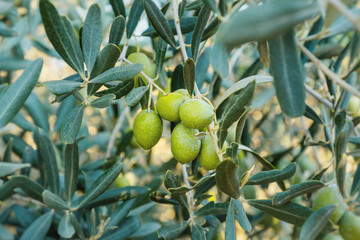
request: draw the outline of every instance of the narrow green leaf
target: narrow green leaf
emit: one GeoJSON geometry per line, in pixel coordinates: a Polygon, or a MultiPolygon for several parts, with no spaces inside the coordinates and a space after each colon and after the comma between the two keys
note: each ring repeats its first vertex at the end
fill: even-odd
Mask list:
{"type": "Polygon", "coordinates": [[[191,58],[187,58],[189,59],[186,59],[183,69],[183,74],[185,85],[187,89],[190,96],[194,95],[193,94],[195,82],[195,76],[196,68],[194,60],[191,58]]]}
{"type": "Polygon", "coordinates": [[[273,204],[276,206],[281,206],[285,204],[291,200],[299,196],[310,193],[323,187],[325,184],[317,180],[310,180],[308,181],[293,185],[287,191],[276,193],[273,198],[273,204]]]}
{"type": "Polygon", "coordinates": [[[217,43],[215,43],[212,48],[211,53],[210,59],[211,65],[215,71],[216,72],[217,72],[222,79],[227,79],[229,76],[229,72],[228,55],[228,51],[224,45],[217,43]]]}
{"type": "Polygon", "coordinates": [[[126,186],[128,187],[124,187],[113,189],[111,189],[107,190],[95,199],[83,206],[87,208],[92,208],[109,204],[115,203],[121,201],[126,201],[146,193],[149,189],[145,187],[137,186],[126,186]]]}
{"type": "Polygon", "coordinates": [[[253,5],[241,11],[238,11],[232,16],[227,24],[223,24],[220,28],[217,35],[219,41],[230,47],[238,46],[249,41],[256,41],[265,40],[281,34],[285,32],[307,19],[314,16],[319,10],[319,4],[316,2],[310,2],[299,0],[288,1],[286,0],[281,0],[279,1],[275,1],[267,2],[261,5],[253,5]]]}
{"type": "Polygon", "coordinates": [[[335,155],[336,165],[337,183],[340,191],[344,196],[345,186],[346,171],[347,159],[345,153],[350,136],[353,129],[353,125],[352,121],[347,121],[335,141],[335,155]]]}
{"type": "Polygon", "coordinates": [[[36,125],[37,126],[48,132],[50,128],[48,118],[48,113],[45,107],[34,92],[32,92],[26,100],[24,106],[27,111],[31,117],[34,121],[36,125]]]}
{"type": "Polygon", "coordinates": [[[130,199],[132,200],[122,202],[112,214],[111,213],[110,219],[107,225],[108,229],[109,228],[116,226],[121,220],[125,218],[130,211],[132,207],[135,200],[136,199],[130,199]]]}
{"type": "Polygon", "coordinates": [[[112,68],[104,72],[91,80],[91,83],[99,83],[103,84],[107,82],[114,81],[122,81],[127,80],[135,76],[139,73],[140,73],[143,68],[143,64],[132,64],[130,65],[125,65],[112,68]]]}
{"type": "Polygon", "coordinates": [[[22,59],[22,58],[6,56],[1,56],[0,59],[0,70],[4,71],[13,71],[21,69],[27,68],[31,62],[32,61],[22,59]]]}
{"type": "Polygon", "coordinates": [[[37,218],[24,232],[21,236],[19,240],[35,240],[44,239],[46,235],[50,228],[53,218],[53,211],[50,211],[46,213],[37,218]]]}
{"type": "Polygon", "coordinates": [[[130,39],[138,23],[142,13],[144,10],[143,0],[134,0],[130,10],[129,16],[127,22],[126,29],[126,33],[127,39],[130,39]]]}
{"type": "MultiPolygon", "coordinates": [[[[180,27],[182,34],[185,34],[190,32],[193,31],[196,21],[197,18],[195,17],[184,17],[180,19],[180,27]]],[[[145,30],[142,34],[142,36],[147,36],[152,38],[155,37],[159,36],[158,32],[153,28],[155,27],[150,26],[149,28],[145,30]]],[[[172,18],[171,20],[167,20],[171,29],[173,34],[176,35],[177,35],[175,24],[174,20],[172,18]]]]}
{"type": "Polygon", "coordinates": [[[110,94],[115,94],[115,99],[119,99],[124,96],[128,94],[134,87],[134,80],[132,79],[129,80],[121,81],[120,82],[117,86],[111,87],[105,90],[95,93],[95,96],[99,97],[110,94]]]}
{"type": "Polygon", "coordinates": [[[75,207],[78,209],[82,207],[86,204],[91,201],[97,197],[103,192],[104,192],[109,185],[113,183],[113,182],[118,176],[122,168],[122,164],[116,164],[107,170],[98,178],[96,180],[80,199],[77,200],[75,207]]]}
{"type": "Polygon", "coordinates": [[[220,22],[218,18],[216,17],[211,21],[205,29],[203,33],[201,41],[204,41],[208,39],[214,35],[217,31],[220,25],[220,22]]]}
{"type": "MultiPolygon", "coordinates": [[[[11,156],[13,149],[13,138],[9,138],[11,139],[7,142],[5,151],[3,155],[3,159],[2,161],[6,163],[6,162],[10,163],[11,161],[11,156]]],[[[0,177],[4,177],[2,176],[1,175],[1,167],[0,169],[0,177]]],[[[0,166],[2,163],[3,162],[0,162],[0,166]]],[[[10,168],[11,170],[11,167],[10,168]]]]}
{"type": "MultiPolygon", "coordinates": [[[[181,187],[181,181],[179,176],[175,174],[170,170],[169,169],[166,173],[164,181],[164,184],[167,189],[172,189],[181,187]]],[[[185,195],[180,195],[178,196],[176,195],[172,197],[181,205],[187,208],[188,207],[188,203],[185,195]]]]}
{"type": "Polygon", "coordinates": [[[236,240],[236,236],[235,221],[235,213],[234,202],[233,198],[231,198],[226,218],[225,235],[225,240],[236,240]]]}
{"type": "Polygon", "coordinates": [[[158,237],[161,238],[168,240],[175,239],[179,237],[186,229],[188,226],[188,222],[185,221],[180,224],[173,225],[166,227],[162,228],[159,230],[158,231],[158,237]]]}
{"type": "Polygon", "coordinates": [[[35,127],[32,123],[30,123],[19,111],[11,121],[15,124],[21,128],[26,131],[34,131],[35,127]]]}
{"type": "Polygon", "coordinates": [[[119,45],[123,35],[125,28],[125,19],[123,16],[119,16],[115,18],[111,26],[109,37],[109,43],[116,44],[114,45],[119,45]]]}
{"type": "Polygon", "coordinates": [[[156,71],[157,75],[159,75],[163,67],[163,64],[164,62],[168,44],[161,38],[159,38],[156,50],[156,71]]]}
{"type": "Polygon", "coordinates": [[[268,83],[273,81],[273,79],[271,76],[255,75],[253,76],[247,77],[237,82],[233,85],[226,91],[218,102],[215,108],[215,110],[228,98],[233,94],[244,88],[250,83],[254,81],[258,84],[268,83]]]}
{"type": "Polygon", "coordinates": [[[55,123],[54,130],[56,132],[58,132],[60,128],[62,123],[66,117],[69,112],[76,106],[76,100],[74,96],[70,96],[61,102],[61,104],[56,113],[57,118],[55,123]]]}
{"type": "Polygon", "coordinates": [[[205,4],[201,9],[198,16],[193,33],[192,37],[191,46],[191,50],[192,56],[195,62],[197,62],[197,59],[199,52],[200,45],[203,35],[206,25],[210,16],[211,11],[209,7],[205,4]]]}
{"type": "Polygon", "coordinates": [[[126,11],[123,0],[109,0],[110,3],[114,12],[115,17],[118,17],[119,15],[123,16],[124,20],[126,17],[126,11]]]}
{"type": "Polygon", "coordinates": [[[306,108],[305,111],[304,116],[310,119],[311,119],[318,124],[323,124],[323,120],[321,118],[311,107],[306,104],[306,108]]]}
{"type": "Polygon", "coordinates": [[[123,221],[122,222],[120,226],[119,226],[114,230],[108,232],[103,235],[102,239],[104,240],[123,239],[128,239],[126,238],[135,232],[141,227],[141,223],[139,217],[140,216],[133,216],[127,218],[123,221]]]}
{"type": "Polygon", "coordinates": [[[46,169],[45,174],[46,179],[47,183],[48,184],[50,189],[53,193],[58,194],[60,193],[60,188],[59,171],[57,165],[56,157],[54,147],[49,137],[45,131],[41,129],[38,129],[37,133],[38,137],[38,150],[40,154],[41,159],[43,160],[45,169],[46,169]]]}
{"type": "MultiPolygon", "coordinates": [[[[335,109],[336,113],[338,109],[340,111],[346,110],[348,108],[349,102],[351,95],[351,93],[344,89],[341,94],[340,98],[337,103],[335,109]]],[[[358,79],[357,73],[355,72],[351,72],[353,73],[350,73],[346,80],[348,84],[354,87],[356,87],[357,77],[358,79]]]]}
{"type": "Polygon", "coordinates": [[[322,231],[326,226],[328,223],[330,225],[329,220],[336,207],[336,205],[328,205],[326,206],[321,208],[315,212],[311,214],[302,227],[300,234],[299,240],[315,240],[317,237],[322,231]]]}
{"type": "Polygon", "coordinates": [[[59,137],[61,142],[65,144],[74,144],[76,140],[76,137],[80,128],[82,121],[84,108],[82,104],[80,104],[69,112],[65,118],[61,126],[60,131],[59,137]]]}
{"type": "Polygon", "coordinates": [[[277,99],[278,99],[282,111],[290,117],[298,117],[304,114],[305,110],[305,88],[304,84],[305,76],[299,55],[295,37],[295,31],[291,30],[278,38],[273,40],[269,40],[270,54],[270,65],[271,73],[274,77],[274,81],[277,99]]]}
{"type": "Polygon", "coordinates": [[[18,163],[4,162],[0,162],[0,176],[1,178],[11,174],[16,171],[23,168],[27,168],[31,167],[31,164],[27,163],[18,163]]]}
{"type": "Polygon", "coordinates": [[[0,36],[7,37],[13,37],[18,36],[18,33],[15,31],[4,26],[0,26],[0,36]]]}
{"type": "Polygon", "coordinates": [[[60,236],[67,239],[71,238],[75,233],[75,229],[72,222],[72,217],[70,212],[66,211],[62,217],[61,218],[57,231],[60,236]]]}
{"type": "Polygon", "coordinates": [[[234,204],[235,210],[235,216],[240,225],[246,232],[250,232],[252,229],[251,223],[249,221],[242,204],[238,199],[232,199],[234,204]]]}
{"type": "Polygon", "coordinates": [[[64,94],[69,93],[80,87],[82,84],[81,82],[77,82],[66,80],[60,80],[58,81],[48,81],[43,83],[51,92],[57,95],[61,95],[64,94]]]}
{"type": "Polygon", "coordinates": [[[79,240],[84,240],[85,238],[84,233],[80,224],[78,220],[77,221],[77,217],[72,213],[74,212],[71,212],[71,220],[72,224],[74,227],[75,231],[79,237],[81,239],[79,240]]]}
{"type": "Polygon", "coordinates": [[[246,184],[249,185],[260,185],[280,181],[287,179],[291,177],[295,174],[296,170],[296,165],[293,163],[285,167],[284,169],[280,170],[276,170],[262,171],[254,175],[249,178],[246,184]]]}
{"type": "Polygon", "coordinates": [[[11,184],[12,184],[16,187],[18,187],[22,189],[25,193],[28,196],[41,202],[43,202],[42,194],[45,189],[39,184],[28,177],[19,175],[15,176],[13,176],[10,178],[11,184]]]}
{"type": "Polygon", "coordinates": [[[200,179],[193,187],[196,191],[194,197],[194,198],[198,198],[201,195],[206,192],[210,189],[216,185],[215,175],[213,174],[211,175],[207,175],[200,179]]]}
{"type": "Polygon", "coordinates": [[[116,95],[114,94],[108,94],[93,100],[90,104],[91,106],[97,108],[105,108],[111,105],[112,101],[116,98],[116,95]]]}
{"type": "Polygon", "coordinates": [[[74,193],[77,187],[79,170],[79,153],[78,146],[76,142],[73,143],[75,144],[67,144],[65,145],[64,154],[64,178],[65,192],[68,204],[69,203],[70,203],[72,199],[74,193]]]}
{"type": "Polygon", "coordinates": [[[176,44],[175,39],[170,26],[166,19],[164,15],[152,0],[145,0],[143,1],[144,5],[144,8],[149,19],[149,20],[154,28],[163,39],[165,41],[170,45],[174,47],[176,46],[176,44]]]}
{"type": "Polygon", "coordinates": [[[248,204],[272,216],[289,223],[293,224],[297,226],[301,226],[306,220],[314,211],[311,209],[300,205],[295,203],[290,202],[283,206],[273,206],[271,200],[248,200],[248,204]]]}
{"type": "Polygon", "coordinates": [[[193,224],[192,226],[191,224],[191,239],[194,240],[206,240],[205,230],[201,226],[197,224],[193,224]]]}
{"type": "Polygon", "coordinates": [[[14,188],[15,188],[14,184],[11,183],[11,181],[8,181],[4,183],[0,186],[0,201],[3,201],[9,198],[13,193],[14,188]]]}
{"type": "Polygon", "coordinates": [[[65,201],[55,194],[47,190],[45,190],[42,194],[45,205],[46,205],[50,208],[57,210],[69,210],[70,208],[66,203],[65,201]]]}
{"type": "Polygon", "coordinates": [[[216,171],[216,175],[215,177],[217,186],[221,191],[234,198],[238,198],[239,196],[239,191],[240,187],[239,178],[237,172],[238,167],[237,166],[232,160],[224,160],[217,166],[216,171]]]}
{"type": "Polygon", "coordinates": [[[45,29],[48,37],[55,49],[64,60],[68,64],[76,71],[82,76],[84,77],[84,61],[80,46],[70,22],[65,18],[61,18],[55,7],[47,0],[40,0],[40,11],[45,29]]]}
{"type": "Polygon", "coordinates": [[[227,213],[229,206],[229,202],[219,203],[210,202],[195,212],[196,215],[198,216],[217,215],[223,215],[227,213]]]}
{"type": "MultiPolygon", "coordinates": [[[[120,54],[120,49],[116,45],[109,43],[103,48],[97,57],[94,67],[90,76],[90,80],[98,76],[102,73],[109,69],[114,67],[119,58],[120,54]]],[[[102,85],[103,84],[96,84],[90,83],[88,86],[88,94],[91,95],[95,93],[102,85]]]]}
{"type": "Polygon", "coordinates": [[[101,12],[100,8],[98,4],[93,4],[89,9],[86,17],[82,32],[82,49],[84,57],[85,62],[87,67],[88,74],[92,72],[98,53],[100,49],[102,38],[102,31],[101,12]]]}
{"type": "Polygon", "coordinates": [[[133,107],[138,103],[148,90],[148,86],[141,86],[134,89],[127,94],[126,99],[127,104],[129,107],[133,107]]]}
{"type": "Polygon", "coordinates": [[[239,119],[245,111],[247,105],[251,102],[255,88],[255,81],[251,82],[243,89],[240,92],[236,93],[230,101],[226,108],[221,121],[220,122],[219,130],[217,134],[219,139],[219,145],[221,149],[223,145],[227,136],[228,131],[227,133],[229,127],[239,119]]]}
{"type": "Polygon", "coordinates": [[[355,193],[359,191],[360,187],[360,163],[359,165],[358,163],[357,168],[354,175],[352,184],[350,193],[351,193],[352,196],[356,194],[355,193]]]}
{"type": "Polygon", "coordinates": [[[0,128],[3,127],[16,115],[35,86],[38,80],[41,70],[43,63],[42,59],[38,59],[31,63],[31,64],[15,82],[8,87],[4,94],[0,98],[0,128]]]}

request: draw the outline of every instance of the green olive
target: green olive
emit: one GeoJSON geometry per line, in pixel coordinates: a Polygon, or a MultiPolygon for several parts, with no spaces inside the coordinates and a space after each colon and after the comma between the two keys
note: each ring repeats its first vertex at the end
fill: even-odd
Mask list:
{"type": "Polygon", "coordinates": [[[339,223],[339,230],[341,235],[344,239],[345,240],[359,240],[360,238],[360,217],[356,215],[350,211],[346,211],[344,215],[341,219],[339,223]]]}
{"type": "Polygon", "coordinates": [[[214,112],[212,108],[209,104],[202,100],[198,99],[189,99],[182,104],[179,112],[180,118],[184,125],[188,127],[188,128],[201,129],[207,127],[212,121],[214,116],[214,112]]]}
{"type": "Polygon", "coordinates": [[[185,96],[187,95],[187,90],[185,89],[178,89],[174,92],[179,93],[185,96]]]}
{"type": "Polygon", "coordinates": [[[340,235],[337,233],[329,233],[322,237],[321,240],[344,240],[341,235],[340,235]]]}
{"type": "MultiPolygon", "coordinates": [[[[143,69],[142,71],[151,78],[155,78],[156,76],[156,67],[145,54],[140,52],[135,52],[137,53],[131,53],[127,58],[130,62],[135,63],[139,63],[143,65],[143,69]]],[[[147,80],[142,76],[141,77],[145,84],[148,84],[147,80]]]]}
{"type": "Polygon", "coordinates": [[[115,179],[114,184],[116,188],[119,188],[129,186],[131,185],[129,181],[125,176],[120,175],[115,179]]]}
{"type": "Polygon", "coordinates": [[[135,118],[133,128],[133,132],[136,140],[143,149],[147,150],[155,146],[160,139],[162,134],[163,127],[161,118],[152,110],[148,111],[149,110],[142,110],[135,118]]]}
{"type": "Polygon", "coordinates": [[[187,163],[195,159],[198,155],[200,151],[201,145],[201,141],[195,138],[194,135],[200,132],[196,129],[191,129],[187,127],[182,123],[179,123],[174,129],[171,136],[171,150],[176,160],[183,164],[187,163]]]}
{"type": "Polygon", "coordinates": [[[352,96],[351,95],[347,109],[350,113],[352,115],[355,117],[360,116],[360,99],[358,97],[352,96]]]}
{"type": "Polygon", "coordinates": [[[241,189],[244,195],[245,199],[256,199],[256,190],[254,186],[250,185],[246,185],[241,189]]]}
{"type": "Polygon", "coordinates": [[[329,205],[333,204],[337,205],[337,206],[330,219],[335,223],[337,223],[340,219],[344,213],[344,211],[340,205],[339,207],[339,201],[334,190],[330,187],[326,187],[318,191],[314,197],[312,206],[314,210],[318,210],[323,207],[329,205]]]}
{"type": "MultiPolygon", "coordinates": [[[[200,165],[206,169],[207,170],[211,170],[215,169],[220,162],[219,158],[217,154],[213,143],[210,135],[208,133],[201,141],[201,149],[198,158],[200,165]]],[[[215,142],[217,142],[217,139],[215,135],[215,142]]]]}
{"type": "Polygon", "coordinates": [[[176,93],[175,92],[159,98],[156,106],[159,114],[163,119],[173,122],[178,122],[180,121],[179,110],[184,101],[184,97],[182,94],[176,93]]]}

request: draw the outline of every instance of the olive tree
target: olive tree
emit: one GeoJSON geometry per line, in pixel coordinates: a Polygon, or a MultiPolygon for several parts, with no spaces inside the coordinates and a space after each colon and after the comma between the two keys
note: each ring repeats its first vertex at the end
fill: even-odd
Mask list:
{"type": "Polygon", "coordinates": [[[0,135],[1,139],[0,184],[0,239],[211,239],[270,238],[293,239],[337,239],[354,240],[360,238],[359,194],[360,186],[359,144],[360,96],[358,80],[360,44],[359,2],[351,0],[239,0],[149,1],[98,0],[91,4],[83,0],[69,2],[49,1],[21,1],[1,0],[0,5],[0,135]],[[42,71],[48,72],[50,57],[66,63],[72,74],[62,71],[61,79],[53,80],[52,76],[39,77],[42,71]],[[32,59],[32,51],[45,58],[32,59]]]}

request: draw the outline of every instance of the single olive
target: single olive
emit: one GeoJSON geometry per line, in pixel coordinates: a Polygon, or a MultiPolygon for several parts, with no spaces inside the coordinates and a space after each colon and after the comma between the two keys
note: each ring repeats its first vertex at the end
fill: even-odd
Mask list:
{"type": "Polygon", "coordinates": [[[339,225],[340,228],[339,229],[341,235],[344,239],[345,240],[359,240],[360,238],[360,217],[356,215],[352,212],[350,211],[346,211],[344,215],[340,220],[339,225]]]}
{"type": "Polygon", "coordinates": [[[173,122],[178,122],[180,121],[179,110],[184,101],[184,97],[182,94],[176,93],[175,92],[159,98],[156,106],[159,114],[163,119],[173,122]]]}
{"type": "Polygon", "coordinates": [[[183,124],[189,128],[200,129],[207,127],[212,121],[214,116],[214,112],[211,106],[203,100],[199,99],[191,99],[187,100],[181,105],[179,113],[181,121],[183,122],[183,124]]]}
{"type": "Polygon", "coordinates": [[[134,122],[133,127],[133,131],[135,138],[138,143],[143,149],[147,150],[155,146],[160,139],[162,134],[163,127],[161,118],[152,110],[143,110],[136,116],[134,122]]]}
{"type": "MultiPolygon", "coordinates": [[[[201,141],[201,149],[198,158],[200,165],[207,170],[211,170],[215,169],[220,162],[219,158],[217,154],[210,135],[208,133],[201,141]]],[[[217,142],[217,138],[215,135],[215,142],[217,142]]]]}
{"type": "Polygon", "coordinates": [[[352,96],[351,95],[347,109],[353,117],[355,117],[360,116],[360,99],[358,97],[352,96]]]}
{"type": "Polygon", "coordinates": [[[178,89],[174,92],[179,93],[185,96],[187,95],[187,90],[185,89],[178,89]]]}
{"type": "Polygon", "coordinates": [[[336,233],[329,233],[327,234],[320,239],[322,240],[344,240],[340,234],[336,233]]]}
{"type": "Polygon", "coordinates": [[[114,184],[116,188],[119,188],[129,186],[131,185],[129,181],[125,176],[120,175],[115,179],[114,184]]]}
{"type": "Polygon", "coordinates": [[[313,202],[312,208],[315,210],[318,210],[323,207],[329,205],[333,204],[337,205],[337,206],[330,219],[335,223],[337,223],[340,219],[344,213],[345,210],[340,206],[339,205],[339,201],[334,190],[330,187],[326,187],[319,190],[314,197],[313,202]]]}
{"type": "MultiPolygon", "coordinates": [[[[135,63],[139,63],[143,65],[143,69],[142,71],[151,78],[155,78],[156,76],[156,67],[144,53],[138,52],[134,52],[136,53],[131,53],[127,58],[130,62],[135,63]]],[[[141,77],[145,84],[148,84],[148,82],[141,74],[141,77]]]]}
{"type": "Polygon", "coordinates": [[[179,123],[174,129],[171,136],[171,150],[176,160],[183,164],[187,163],[195,159],[198,155],[200,151],[201,145],[201,141],[195,138],[194,135],[198,133],[199,132],[197,129],[193,129],[186,127],[183,123],[179,123]]]}

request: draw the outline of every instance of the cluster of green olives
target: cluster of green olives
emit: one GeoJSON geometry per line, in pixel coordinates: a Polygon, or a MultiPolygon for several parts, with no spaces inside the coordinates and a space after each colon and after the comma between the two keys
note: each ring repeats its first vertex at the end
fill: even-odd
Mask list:
{"type": "Polygon", "coordinates": [[[183,164],[193,161],[197,156],[201,166],[208,170],[215,169],[220,161],[214,146],[210,135],[208,134],[200,140],[195,137],[199,130],[203,130],[212,123],[214,116],[214,110],[207,102],[201,99],[190,99],[185,89],[180,89],[165,96],[160,96],[157,102],[156,107],[157,113],[152,110],[142,110],[135,118],[133,128],[134,136],[141,147],[146,150],[151,148],[157,144],[161,137],[163,127],[161,118],[171,122],[178,123],[171,134],[171,150],[174,157],[177,161],[183,164]]]}
{"type": "Polygon", "coordinates": [[[316,210],[328,205],[334,204],[337,206],[330,219],[332,222],[339,225],[339,230],[340,234],[334,233],[330,233],[324,236],[321,240],[356,240],[360,239],[360,216],[358,216],[352,212],[348,210],[343,209],[340,205],[340,203],[337,197],[336,193],[333,188],[329,187],[325,187],[317,192],[314,197],[313,202],[313,209],[316,210]]]}

